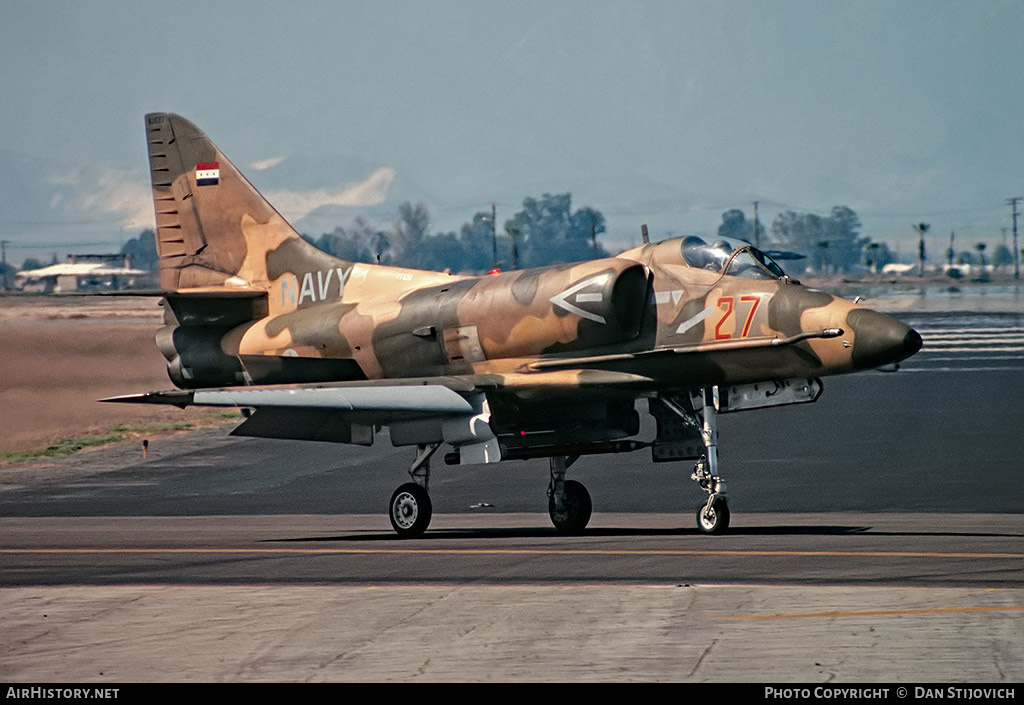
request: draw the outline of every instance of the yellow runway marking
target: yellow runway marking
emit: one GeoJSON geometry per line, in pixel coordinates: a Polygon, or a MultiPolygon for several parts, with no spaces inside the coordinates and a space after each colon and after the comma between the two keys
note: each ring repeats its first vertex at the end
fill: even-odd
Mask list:
{"type": "Polygon", "coordinates": [[[716,617],[717,619],[734,620],[763,620],[809,618],[821,618],[871,616],[888,616],[934,614],[946,614],[1015,611],[1024,611],[1024,606],[1018,605],[1003,606],[971,607],[891,610],[882,610],[839,612],[807,613],[764,615],[729,616],[716,617]]]}
{"type": "Polygon", "coordinates": [[[797,551],[775,550],[687,550],[545,549],[432,549],[424,548],[402,549],[316,548],[39,548],[35,549],[0,549],[0,554],[60,554],[65,555],[116,554],[235,554],[320,555],[542,555],[563,556],[567,555],[606,556],[718,556],[722,557],[743,556],[793,557],[876,557],[921,558],[1018,559],[1024,558],[1023,553],[906,552],[884,551],[797,551]]]}

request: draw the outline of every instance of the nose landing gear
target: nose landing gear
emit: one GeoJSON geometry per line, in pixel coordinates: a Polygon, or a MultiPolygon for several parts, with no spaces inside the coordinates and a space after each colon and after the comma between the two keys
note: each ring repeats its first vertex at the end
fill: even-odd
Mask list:
{"type": "MultiPolygon", "coordinates": [[[[683,458],[695,458],[703,450],[691,476],[709,496],[707,502],[697,511],[697,527],[703,533],[716,534],[726,532],[730,519],[725,481],[719,476],[717,450],[717,416],[720,411],[719,388],[713,385],[683,398],[658,397],[661,405],[677,418],[675,429],[668,429],[664,444],[669,450],[659,455],[660,438],[654,445],[656,461],[671,460],[673,448],[683,458]]],[[[659,437],[661,424],[665,422],[664,411],[659,417],[659,437]]]]}
{"type": "Polygon", "coordinates": [[[697,524],[700,531],[710,534],[717,534],[725,532],[729,527],[730,513],[725,492],[725,483],[719,478],[713,478],[707,469],[706,458],[702,457],[695,466],[691,479],[697,481],[704,490],[708,492],[709,496],[707,502],[697,511],[697,524]]]}

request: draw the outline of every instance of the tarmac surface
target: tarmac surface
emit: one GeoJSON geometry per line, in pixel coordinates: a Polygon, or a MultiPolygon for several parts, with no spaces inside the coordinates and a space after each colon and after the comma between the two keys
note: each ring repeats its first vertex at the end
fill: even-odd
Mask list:
{"type": "Polygon", "coordinates": [[[546,516],[547,467],[544,460],[465,468],[434,463],[431,479],[435,518],[423,540],[402,541],[393,536],[383,509],[411,461],[409,449],[394,449],[383,437],[370,449],[230,438],[225,427],[152,440],[146,460],[135,443],[0,470],[0,679],[7,682],[254,681],[587,681],[1001,683],[1024,681],[1024,365],[1020,314],[998,314],[995,323],[938,312],[917,317],[927,346],[898,373],[829,378],[817,404],[722,416],[719,447],[734,519],[728,535],[699,535],[693,518],[702,495],[689,478],[690,464],[652,464],[647,453],[582,458],[568,474],[588,484],[596,512],[584,536],[556,535],[546,516]]]}
{"type": "Polygon", "coordinates": [[[1024,675],[1021,517],[1012,515],[756,515],[743,517],[744,529],[720,538],[660,529],[672,516],[599,514],[585,537],[565,538],[539,528],[545,515],[491,515],[488,530],[473,529],[481,517],[443,514],[426,540],[402,542],[389,535],[380,516],[302,516],[32,519],[0,519],[4,583],[3,594],[1,679],[8,682],[255,681],[604,681],[958,683],[1019,682],[1024,675]]]}

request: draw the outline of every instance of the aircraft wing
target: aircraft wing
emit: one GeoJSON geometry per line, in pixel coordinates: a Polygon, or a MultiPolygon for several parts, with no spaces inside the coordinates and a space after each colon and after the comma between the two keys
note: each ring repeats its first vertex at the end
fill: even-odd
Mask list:
{"type": "Polygon", "coordinates": [[[379,424],[411,417],[461,415],[473,410],[466,398],[444,385],[403,386],[392,384],[386,385],[360,386],[255,386],[231,388],[165,391],[106,398],[104,402],[169,404],[184,407],[189,405],[252,408],[327,409],[358,417],[372,418],[379,424]]]}
{"type": "Polygon", "coordinates": [[[489,425],[490,411],[485,395],[461,384],[462,394],[443,384],[398,384],[391,380],[386,384],[333,385],[311,386],[283,385],[154,392],[102,399],[107,402],[169,404],[179,406],[239,407],[252,410],[245,421],[233,431],[232,435],[272,438],[339,442],[372,445],[375,426],[389,425],[396,445],[445,442],[458,447],[475,462],[496,462],[501,459],[497,441],[489,425]]]}
{"type": "Polygon", "coordinates": [[[463,464],[500,461],[498,442],[490,426],[491,408],[487,393],[533,398],[570,389],[630,397],[651,381],[634,375],[596,370],[560,370],[551,372],[499,375],[477,375],[377,380],[299,385],[273,385],[161,391],[106,398],[102,402],[135,403],[241,408],[249,410],[248,417],[231,435],[254,437],[337,442],[372,445],[375,427],[388,425],[393,445],[424,445],[443,442],[459,448],[463,464]]]}
{"type": "Polygon", "coordinates": [[[730,350],[785,346],[810,338],[832,338],[843,333],[838,329],[825,329],[784,338],[752,339],[707,343],[642,352],[523,361],[528,372],[355,381],[311,384],[267,385],[163,391],[107,398],[105,402],[168,404],[184,408],[191,405],[248,409],[248,417],[231,435],[372,445],[375,427],[388,426],[393,445],[426,445],[444,442],[459,448],[463,463],[499,462],[500,448],[490,424],[492,403],[542,402],[572,394],[574,398],[605,398],[634,399],[658,388],[650,377],[613,369],[621,363],[730,350]]]}

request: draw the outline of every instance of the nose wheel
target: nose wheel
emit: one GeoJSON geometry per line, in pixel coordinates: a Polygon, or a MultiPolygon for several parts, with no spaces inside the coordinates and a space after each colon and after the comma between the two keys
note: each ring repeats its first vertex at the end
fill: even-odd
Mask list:
{"type": "Polygon", "coordinates": [[[726,499],[721,496],[712,495],[707,503],[697,511],[697,522],[699,530],[708,534],[716,534],[725,532],[729,526],[730,514],[726,499]]]}

